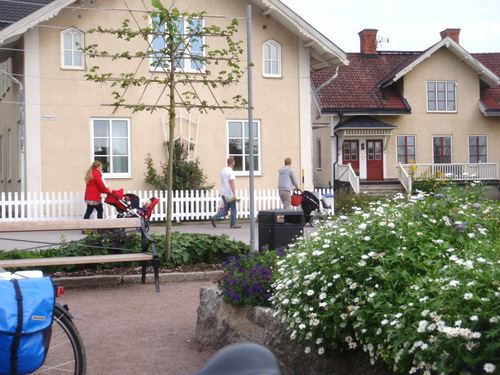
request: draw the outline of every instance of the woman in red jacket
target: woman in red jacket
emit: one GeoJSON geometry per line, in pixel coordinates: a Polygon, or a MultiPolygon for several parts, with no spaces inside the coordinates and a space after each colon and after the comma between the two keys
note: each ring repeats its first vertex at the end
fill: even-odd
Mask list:
{"type": "Polygon", "coordinates": [[[101,193],[108,193],[110,192],[103,181],[102,176],[102,164],[98,161],[94,161],[90,167],[87,171],[85,177],[86,187],[84,199],[87,204],[87,209],[83,219],[89,219],[94,209],[97,211],[97,216],[100,220],[103,216],[103,206],[101,202],[101,193]]]}

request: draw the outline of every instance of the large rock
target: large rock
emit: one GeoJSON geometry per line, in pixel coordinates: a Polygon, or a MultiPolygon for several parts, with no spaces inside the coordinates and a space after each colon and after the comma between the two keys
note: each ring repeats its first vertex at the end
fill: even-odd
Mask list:
{"type": "Polygon", "coordinates": [[[368,355],[361,351],[347,351],[338,353],[335,357],[330,358],[314,353],[305,354],[305,347],[290,339],[285,332],[285,326],[274,316],[275,309],[259,307],[234,307],[224,303],[218,295],[218,287],[210,287],[201,289],[196,330],[196,338],[202,345],[221,348],[230,344],[240,342],[251,342],[260,344],[268,348],[274,353],[281,365],[284,375],[324,375],[328,374],[343,375],[394,375],[382,365],[371,365],[368,355]]]}

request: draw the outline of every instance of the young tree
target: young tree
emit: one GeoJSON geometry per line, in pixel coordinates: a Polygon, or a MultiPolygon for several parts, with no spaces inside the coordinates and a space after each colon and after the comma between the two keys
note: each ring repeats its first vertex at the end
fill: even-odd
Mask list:
{"type": "Polygon", "coordinates": [[[177,108],[185,108],[189,111],[196,109],[202,111],[247,107],[247,100],[238,94],[229,100],[219,100],[214,90],[238,82],[247,69],[240,68],[240,58],[243,54],[242,40],[233,39],[237,33],[238,20],[233,18],[225,28],[215,25],[205,25],[207,17],[206,12],[192,13],[182,13],[176,8],[166,9],[159,0],[152,0],[153,10],[144,17],[149,26],[143,27],[136,21],[138,30],[133,30],[130,25],[132,21],[125,19],[119,29],[99,27],[88,31],[88,33],[99,33],[113,36],[124,41],[143,40],[144,50],[137,52],[126,51],[111,53],[100,50],[98,44],[92,44],[82,49],[89,56],[95,58],[108,58],[114,60],[139,60],[138,66],[129,72],[114,72],[99,73],[100,66],[93,66],[85,78],[100,83],[108,83],[117,88],[112,94],[114,102],[106,105],[127,108],[136,111],[146,111],[164,110],[168,111],[169,125],[168,156],[166,242],[165,257],[169,260],[171,251],[172,188],[174,151],[174,135],[177,108]],[[158,88],[159,94],[155,102],[145,103],[140,100],[133,103],[126,101],[131,91],[141,88],[144,92],[153,85],[158,88]],[[138,76],[139,66],[145,61],[150,62],[153,73],[150,77],[138,76]],[[210,48],[205,39],[223,38],[224,48],[210,48]],[[215,66],[215,72],[208,69],[211,65],[215,66]],[[194,69],[197,74],[189,74],[194,69]],[[185,65],[190,63],[189,70],[185,65]]]}
{"type": "MultiPolygon", "coordinates": [[[[188,160],[188,147],[181,140],[177,139],[174,142],[173,177],[172,186],[173,190],[208,190],[213,188],[213,184],[208,184],[202,169],[200,168],[198,159],[191,161],[188,160]]],[[[145,176],[145,181],[153,186],[156,190],[167,190],[168,174],[168,165],[160,162],[161,170],[160,174],[154,166],[151,154],[149,154],[145,161],[147,168],[145,176]]]]}

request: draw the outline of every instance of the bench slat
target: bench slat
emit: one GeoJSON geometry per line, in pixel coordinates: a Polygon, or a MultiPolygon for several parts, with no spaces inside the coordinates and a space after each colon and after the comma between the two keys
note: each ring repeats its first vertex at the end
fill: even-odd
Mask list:
{"type": "Polygon", "coordinates": [[[138,216],[137,218],[96,219],[56,220],[30,221],[4,222],[0,223],[0,232],[40,231],[73,230],[92,230],[107,229],[130,228],[141,228],[141,220],[138,216]]]}
{"type": "Polygon", "coordinates": [[[22,259],[0,260],[0,266],[6,268],[29,267],[46,266],[67,265],[81,264],[102,263],[127,262],[134,261],[147,261],[153,259],[153,255],[149,253],[131,253],[127,254],[115,254],[103,255],[85,256],[63,257],[50,258],[28,259],[22,259]]]}

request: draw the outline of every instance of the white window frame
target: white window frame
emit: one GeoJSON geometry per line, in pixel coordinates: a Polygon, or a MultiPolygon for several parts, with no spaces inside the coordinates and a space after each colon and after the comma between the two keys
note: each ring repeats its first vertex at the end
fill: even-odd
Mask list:
{"type": "MultiPolygon", "coordinates": [[[[248,128],[248,120],[235,119],[231,119],[226,121],[227,139],[227,153],[228,157],[235,157],[236,162],[239,157],[243,158],[242,159],[242,165],[245,165],[249,150],[242,150],[242,154],[231,153],[230,142],[232,139],[241,140],[244,149],[245,147],[245,140],[248,140],[248,135],[245,135],[244,126],[243,128],[241,137],[230,137],[230,123],[238,123],[243,126],[247,125],[248,128]]],[[[253,137],[256,138],[258,151],[253,156],[258,158],[258,167],[254,171],[254,175],[262,175],[262,158],[261,135],[261,120],[252,120],[256,126],[258,134],[253,134],[253,137]]],[[[249,170],[244,171],[236,170],[236,167],[234,170],[236,176],[249,176],[249,170]]],[[[235,166],[238,165],[238,161],[235,166]]]]}
{"type": "Polygon", "coordinates": [[[62,31],[60,35],[61,35],[61,68],[71,70],[85,70],[85,56],[84,52],[79,49],[84,48],[85,44],[85,34],[82,32],[74,28],[69,28],[62,31]],[[64,41],[66,35],[70,35],[72,38],[72,45],[70,49],[66,49],[64,41]],[[72,61],[71,65],[66,65],[65,58],[66,53],[71,53],[72,61]],[[74,57],[77,53],[81,55],[81,64],[77,65],[74,62],[74,57]],[[76,45],[76,43],[73,39],[75,34],[81,36],[81,45],[76,45]]]}
{"type": "Polygon", "coordinates": [[[432,113],[458,113],[458,100],[457,85],[456,81],[445,81],[431,80],[426,82],[426,97],[427,99],[426,104],[427,108],[427,112],[432,113]],[[438,86],[440,84],[444,84],[445,88],[445,109],[439,109],[438,86]],[[435,86],[435,90],[433,91],[435,96],[434,104],[436,109],[430,109],[429,106],[430,101],[429,96],[429,84],[433,83],[435,86]],[[454,100],[449,99],[449,93],[452,92],[448,90],[448,84],[453,84],[454,100]],[[448,109],[449,105],[452,101],[454,104],[454,109],[448,109]]]}
{"type": "MultiPolygon", "coordinates": [[[[206,70],[206,63],[201,68],[197,68],[193,69],[191,66],[192,60],[188,57],[183,58],[183,67],[176,67],[176,72],[199,73],[204,73],[206,70]]],[[[166,62],[164,67],[158,66],[154,66],[154,61],[159,58],[153,56],[149,58],[149,70],[157,72],[166,72],[170,71],[169,66],[166,62]]],[[[183,25],[182,32],[183,34],[189,24],[183,17],[182,19],[183,25]]],[[[154,37],[150,34],[149,41],[152,49],[153,47],[154,37]]],[[[203,47],[201,52],[202,56],[206,56],[206,47],[203,47]]],[[[201,42],[202,46],[205,46],[206,42],[206,38],[204,35],[201,42]]],[[[205,27],[205,19],[203,18],[201,19],[202,27],[205,27]]],[[[189,56],[191,53],[190,49],[186,47],[186,52],[189,56]]],[[[152,28],[152,20],[150,16],[149,21],[152,28]]],[[[152,50],[156,51],[155,49],[152,50]]]]}
{"type": "Polygon", "coordinates": [[[110,141],[110,152],[109,156],[111,172],[103,172],[103,176],[107,178],[132,178],[131,163],[132,156],[131,153],[131,122],[130,118],[111,118],[100,117],[96,118],[91,118],[90,124],[91,128],[91,162],[95,160],[99,160],[103,155],[95,155],[95,142],[97,138],[108,138],[110,141]],[[113,156],[118,156],[114,155],[112,143],[113,139],[119,139],[124,137],[113,137],[112,131],[113,132],[111,124],[115,121],[125,121],[127,124],[127,148],[128,152],[126,156],[127,156],[127,172],[113,172],[114,166],[113,156]],[[109,137],[96,137],[94,133],[94,123],[97,121],[108,121],[110,126],[109,133],[109,137]]]}
{"type": "Polygon", "coordinates": [[[489,141],[488,136],[483,134],[477,135],[476,135],[473,134],[468,136],[468,159],[470,163],[487,163],[488,161],[489,141]],[[470,141],[471,137],[484,137],[486,142],[485,146],[486,148],[486,159],[487,160],[483,161],[472,162],[471,159],[470,147],[471,147],[470,141]]]}
{"type": "Polygon", "coordinates": [[[398,141],[400,137],[408,138],[410,137],[414,138],[414,149],[415,147],[414,159],[412,159],[408,160],[408,163],[401,163],[404,164],[410,164],[410,160],[413,160],[416,164],[417,162],[417,136],[412,134],[401,134],[396,136],[396,161],[398,166],[399,164],[399,143],[398,141]]]}
{"type": "Polygon", "coordinates": [[[271,39],[263,43],[262,55],[263,61],[263,76],[267,78],[282,78],[282,48],[281,44],[276,41],[271,39]],[[277,63],[277,71],[273,71],[273,63],[277,63]],[[273,58],[272,53],[275,48],[276,52],[276,58],[273,58]],[[271,56],[266,56],[268,48],[271,52],[271,56]],[[269,69],[266,68],[269,67],[269,69]]]}

